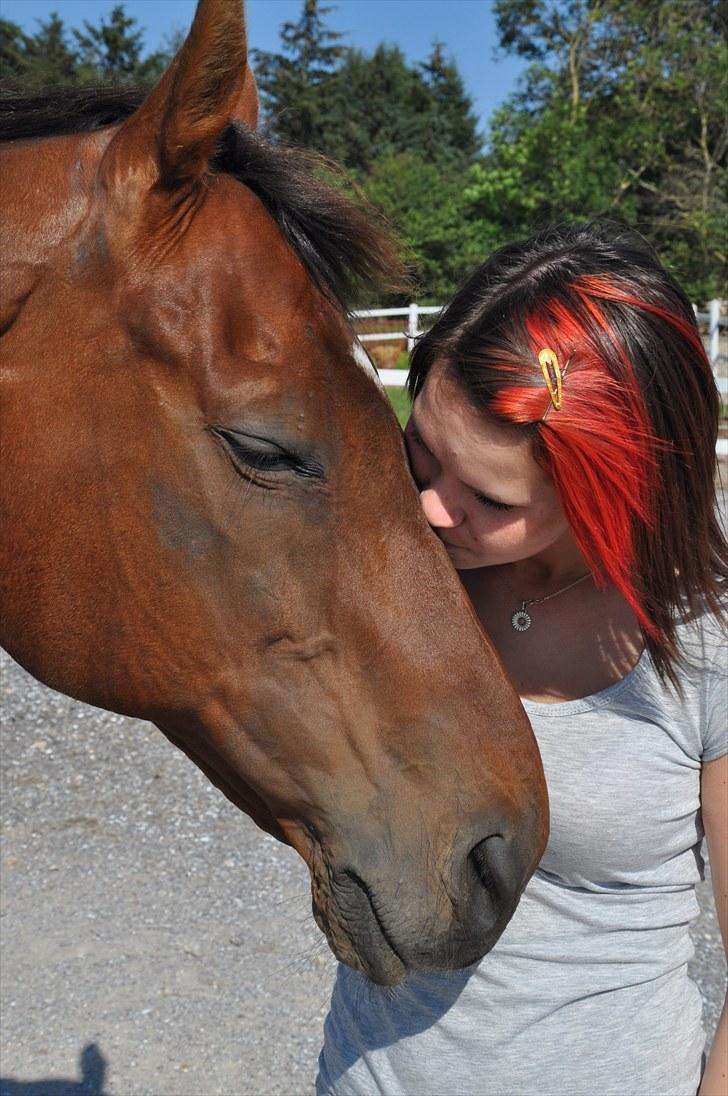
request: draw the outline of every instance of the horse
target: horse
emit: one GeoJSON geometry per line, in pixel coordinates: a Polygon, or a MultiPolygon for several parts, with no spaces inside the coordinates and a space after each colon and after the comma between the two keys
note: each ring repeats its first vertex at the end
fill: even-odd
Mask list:
{"type": "Polygon", "coordinates": [[[336,956],[380,984],[395,985],[413,970],[462,968],[484,955],[503,931],[546,844],[548,809],[539,753],[518,697],[479,625],[444,549],[423,518],[394,412],[353,335],[346,308],[357,286],[374,283],[395,261],[390,244],[369,219],[316,177],[294,152],[274,146],[256,132],[257,98],[247,53],[243,0],[200,0],[190,32],[168,70],[141,104],[114,93],[4,107],[1,349],[3,472],[0,485],[3,646],[25,669],[52,688],[102,708],[151,721],[261,828],[294,848],[310,868],[313,914],[336,956]]]}

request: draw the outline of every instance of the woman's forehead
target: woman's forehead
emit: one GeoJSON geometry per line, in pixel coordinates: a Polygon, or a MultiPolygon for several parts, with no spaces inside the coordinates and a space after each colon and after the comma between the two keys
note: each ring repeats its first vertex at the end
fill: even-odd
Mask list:
{"type": "Polygon", "coordinates": [[[552,488],[550,480],[534,458],[531,435],[517,427],[501,424],[473,405],[457,384],[439,369],[429,373],[413,407],[413,423],[427,445],[440,462],[450,464],[455,472],[466,481],[477,478],[479,488],[507,483],[528,493],[528,501],[552,488]]]}

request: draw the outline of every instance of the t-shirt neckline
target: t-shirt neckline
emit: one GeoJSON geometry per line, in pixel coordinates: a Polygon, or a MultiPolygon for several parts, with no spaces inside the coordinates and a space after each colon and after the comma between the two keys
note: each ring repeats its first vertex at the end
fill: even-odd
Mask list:
{"type": "Polygon", "coordinates": [[[521,701],[527,714],[544,718],[575,714],[595,709],[612,703],[622,690],[632,687],[636,681],[644,675],[651,663],[648,650],[645,646],[634,666],[619,680],[599,691],[581,698],[552,703],[544,703],[521,697],[521,701]]]}

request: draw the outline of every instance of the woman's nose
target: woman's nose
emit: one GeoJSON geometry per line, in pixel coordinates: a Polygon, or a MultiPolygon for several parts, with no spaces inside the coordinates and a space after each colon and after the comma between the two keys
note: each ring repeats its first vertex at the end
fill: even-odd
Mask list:
{"type": "Polygon", "coordinates": [[[441,529],[454,528],[460,525],[465,517],[464,510],[446,497],[437,487],[431,485],[420,491],[420,498],[423,511],[428,522],[432,527],[441,529]]]}

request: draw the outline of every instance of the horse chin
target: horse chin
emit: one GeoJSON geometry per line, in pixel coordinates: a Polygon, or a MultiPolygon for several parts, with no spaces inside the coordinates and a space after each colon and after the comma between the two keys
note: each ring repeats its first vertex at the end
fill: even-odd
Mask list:
{"type": "Polygon", "coordinates": [[[332,902],[328,903],[326,915],[317,903],[315,886],[313,890],[313,915],[337,959],[381,986],[395,986],[403,981],[407,973],[407,966],[397,950],[379,916],[366,886],[354,872],[346,871],[336,874],[334,885],[337,898],[335,915],[332,916],[332,902]]]}

